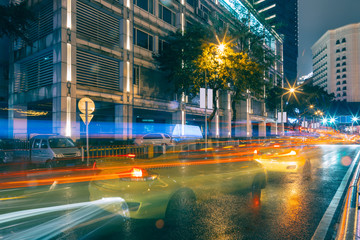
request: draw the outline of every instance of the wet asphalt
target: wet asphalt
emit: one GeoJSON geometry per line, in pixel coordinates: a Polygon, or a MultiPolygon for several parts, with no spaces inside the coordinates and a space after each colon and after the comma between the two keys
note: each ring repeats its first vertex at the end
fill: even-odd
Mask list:
{"type": "MultiPolygon", "coordinates": [[[[269,173],[267,187],[262,190],[261,203],[260,207],[253,207],[249,200],[249,197],[242,194],[223,194],[213,193],[205,200],[198,202],[196,209],[196,216],[192,217],[187,223],[181,226],[165,227],[162,219],[140,220],[129,220],[119,216],[115,216],[96,208],[92,209],[91,216],[88,210],[84,211],[78,208],[57,209],[50,214],[32,215],[19,221],[9,221],[0,225],[0,239],[13,239],[14,232],[27,239],[33,238],[35,236],[27,233],[42,229],[58,227],[58,234],[52,235],[41,234],[35,235],[51,239],[311,239],[318,225],[334,196],[350,165],[360,148],[356,146],[334,145],[320,146],[311,157],[311,174],[295,173],[269,173]],[[76,223],[74,219],[81,223],[70,227],[66,226],[66,222],[76,223]],[[88,216],[90,220],[80,221],[83,216],[88,216]],[[58,226],[63,223],[64,227],[58,226]]],[[[0,213],[4,214],[18,211],[71,204],[88,201],[87,183],[80,183],[70,185],[56,186],[56,191],[49,192],[49,186],[27,189],[18,189],[6,195],[19,196],[25,195],[29,197],[1,201],[0,213]]],[[[339,206],[325,239],[333,239],[341,206],[339,206]]],[[[5,196],[6,191],[0,191],[1,196],[5,196]]]]}

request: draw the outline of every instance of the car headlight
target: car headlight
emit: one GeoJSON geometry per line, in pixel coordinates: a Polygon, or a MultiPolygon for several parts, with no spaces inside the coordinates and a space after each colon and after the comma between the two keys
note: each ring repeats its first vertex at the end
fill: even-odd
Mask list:
{"type": "Polygon", "coordinates": [[[76,154],[77,157],[81,156],[81,152],[79,151],[77,151],[76,154]]]}
{"type": "Polygon", "coordinates": [[[58,158],[63,158],[65,156],[61,153],[57,154],[55,154],[55,157],[58,158]]]}

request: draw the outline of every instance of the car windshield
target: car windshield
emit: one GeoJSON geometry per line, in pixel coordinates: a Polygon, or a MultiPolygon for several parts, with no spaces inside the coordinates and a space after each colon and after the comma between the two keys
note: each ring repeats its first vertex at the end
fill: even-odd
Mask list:
{"type": "Polygon", "coordinates": [[[50,138],[49,140],[49,144],[51,148],[70,148],[75,147],[75,145],[73,141],[69,138],[50,138]]]}

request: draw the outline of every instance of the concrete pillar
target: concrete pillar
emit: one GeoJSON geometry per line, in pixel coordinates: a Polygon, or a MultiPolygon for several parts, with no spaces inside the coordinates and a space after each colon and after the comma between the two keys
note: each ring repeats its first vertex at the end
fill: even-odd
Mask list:
{"type": "Polygon", "coordinates": [[[133,130],[132,132],[133,124],[133,108],[131,105],[125,104],[115,104],[115,138],[117,139],[121,139],[125,140],[130,139],[132,138],[133,130]]]}
{"type": "Polygon", "coordinates": [[[259,137],[266,137],[266,123],[265,121],[261,121],[259,124],[259,137]]]}
{"type": "Polygon", "coordinates": [[[26,112],[27,110],[27,106],[23,105],[22,106],[9,104],[9,134],[11,138],[21,139],[25,139],[24,140],[28,138],[27,123],[27,116],[26,112]]]}
{"type": "Polygon", "coordinates": [[[277,122],[273,122],[275,123],[271,123],[271,135],[277,135],[277,122]]]}

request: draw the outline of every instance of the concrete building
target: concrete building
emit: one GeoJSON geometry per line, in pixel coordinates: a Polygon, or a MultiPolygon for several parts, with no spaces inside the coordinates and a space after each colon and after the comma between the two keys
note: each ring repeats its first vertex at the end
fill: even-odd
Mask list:
{"type": "MultiPolygon", "coordinates": [[[[103,137],[121,139],[131,138],[135,135],[150,132],[170,132],[174,124],[195,124],[203,127],[205,111],[199,107],[199,102],[187,102],[186,96],[174,96],[164,74],[158,70],[152,56],[162,49],[164,36],[177,30],[184,31],[187,25],[197,21],[209,25],[209,14],[221,16],[230,23],[245,16],[250,18],[252,23],[258,23],[255,13],[251,12],[239,1],[235,6],[232,1],[222,0],[209,1],[185,0],[178,1],[140,0],[131,1],[127,0],[33,0],[31,4],[38,18],[29,31],[29,37],[34,43],[30,46],[21,41],[13,41],[10,59],[10,86],[9,107],[14,110],[9,113],[9,124],[12,136],[18,138],[28,138],[33,133],[59,133],[77,139],[83,136],[85,127],[79,116],[78,101],[85,96],[96,102],[94,116],[89,126],[91,137],[103,137]],[[231,10],[235,18],[228,19],[222,14],[231,10]]],[[[219,110],[214,118],[210,132],[213,137],[229,137],[231,133],[235,136],[265,135],[267,130],[275,135],[276,124],[274,116],[266,112],[265,105],[249,95],[247,100],[239,104],[239,126],[231,122],[230,93],[218,93],[219,110]]],[[[266,47],[273,49],[274,53],[282,57],[282,40],[275,32],[264,28],[266,47]]],[[[282,60],[278,60],[271,70],[276,82],[283,82],[282,60]]]]}
{"type": "Polygon", "coordinates": [[[250,4],[257,10],[262,18],[280,34],[282,34],[284,39],[283,48],[284,49],[283,54],[284,58],[283,62],[284,66],[284,76],[291,84],[295,82],[298,77],[297,74],[298,43],[298,0],[249,0],[250,4]]]}
{"type": "Polygon", "coordinates": [[[330,93],[335,93],[335,100],[345,100],[348,102],[360,102],[360,96],[358,90],[360,86],[360,74],[359,70],[360,62],[360,23],[351,24],[332,30],[327,31],[312,47],[313,63],[313,74],[314,84],[322,86],[330,93]]]}

